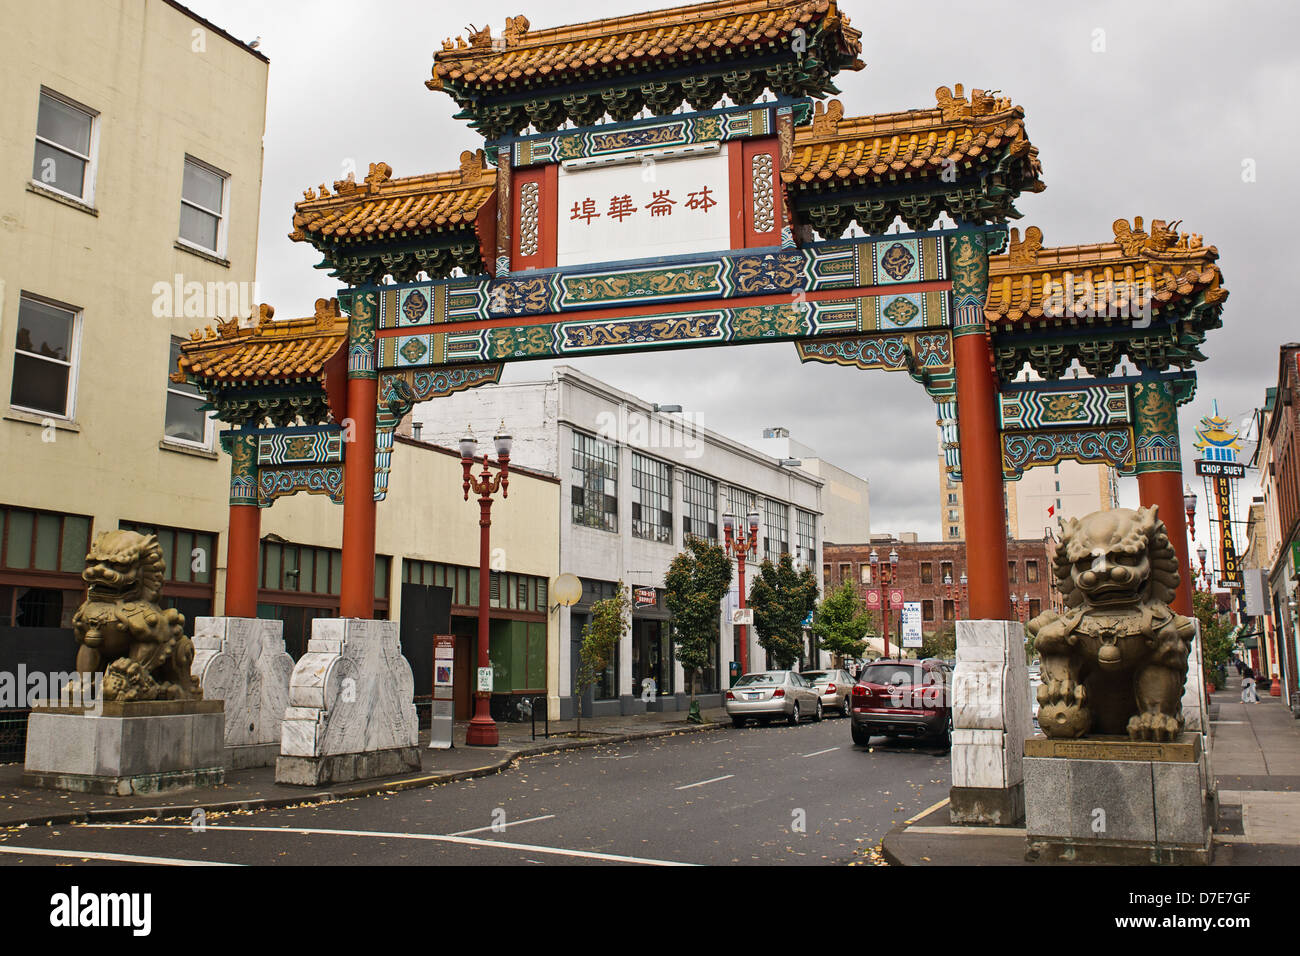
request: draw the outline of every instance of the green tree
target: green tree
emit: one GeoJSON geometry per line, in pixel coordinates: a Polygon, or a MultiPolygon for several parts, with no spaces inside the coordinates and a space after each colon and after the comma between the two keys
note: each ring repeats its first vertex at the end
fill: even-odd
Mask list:
{"type": "Polygon", "coordinates": [[[917,654],[917,658],[926,658],[953,659],[956,654],[956,645],[955,628],[950,625],[945,625],[937,631],[924,636],[923,643],[917,654]]]}
{"type": "Polygon", "coordinates": [[[665,578],[665,604],[672,615],[671,636],[677,657],[687,675],[692,700],[689,720],[700,722],[698,703],[696,699],[699,674],[714,661],[713,649],[719,642],[721,603],[731,580],[731,562],[723,546],[694,536],[687,538],[685,550],[673,558],[665,578]]]}
{"type": "Polygon", "coordinates": [[[590,621],[584,626],[579,655],[579,664],[574,683],[574,693],[577,698],[577,731],[581,734],[582,701],[586,691],[598,682],[611,663],[615,649],[628,631],[631,608],[631,603],[624,585],[620,579],[615,596],[593,603],[590,621]]]}
{"type": "Polygon", "coordinates": [[[783,554],[775,565],[769,560],[763,561],[750,589],[749,604],[753,609],[755,628],[758,634],[758,642],[771,656],[778,668],[790,668],[800,659],[804,646],[802,630],[804,621],[816,604],[818,591],[816,579],[809,567],[798,573],[789,554],[783,554]]]}
{"type": "Polygon", "coordinates": [[[1226,616],[1220,613],[1214,595],[1208,592],[1198,590],[1193,592],[1193,612],[1200,624],[1203,667],[1207,680],[1218,682],[1221,669],[1231,657],[1233,642],[1230,636],[1232,629],[1226,616]]]}
{"type": "Polygon", "coordinates": [[[820,647],[834,654],[834,667],[841,667],[845,656],[860,657],[866,648],[865,635],[874,634],[875,626],[874,617],[867,609],[852,582],[845,579],[839,587],[832,591],[817,605],[811,630],[820,647]]]}

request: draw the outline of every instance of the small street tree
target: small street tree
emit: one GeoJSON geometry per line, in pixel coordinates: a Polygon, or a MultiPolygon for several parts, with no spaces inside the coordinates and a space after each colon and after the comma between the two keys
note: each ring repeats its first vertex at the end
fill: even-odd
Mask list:
{"type": "Polygon", "coordinates": [[[839,587],[829,593],[815,608],[812,632],[820,647],[830,652],[834,657],[833,666],[841,668],[845,656],[859,657],[867,647],[863,636],[874,632],[874,617],[867,609],[852,582],[846,579],[839,587]]]}
{"type": "Polygon", "coordinates": [[[1224,668],[1232,653],[1233,642],[1230,636],[1232,629],[1224,615],[1220,613],[1214,594],[1196,589],[1193,593],[1193,612],[1200,625],[1202,660],[1206,681],[1221,685],[1224,668]]]}
{"type": "Polygon", "coordinates": [[[729,587],[731,576],[731,561],[722,545],[694,537],[688,537],[685,550],[673,558],[665,578],[665,605],[672,614],[671,635],[677,658],[687,675],[692,700],[689,720],[699,722],[699,710],[696,698],[699,673],[715,659],[711,651],[718,643],[720,632],[719,623],[722,599],[729,587]]]}
{"type": "Polygon", "coordinates": [[[588,689],[598,682],[611,663],[615,649],[627,632],[631,609],[631,603],[624,585],[620,579],[615,596],[593,603],[590,621],[584,626],[579,655],[579,664],[574,683],[574,692],[577,699],[577,733],[581,734],[582,703],[588,689]]]}
{"type": "Polygon", "coordinates": [[[818,591],[816,579],[809,567],[800,572],[795,570],[790,554],[783,554],[775,565],[769,559],[762,562],[749,593],[749,606],[753,608],[754,623],[759,643],[769,654],[779,669],[791,668],[799,661],[803,650],[803,623],[816,604],[818,591]]]}

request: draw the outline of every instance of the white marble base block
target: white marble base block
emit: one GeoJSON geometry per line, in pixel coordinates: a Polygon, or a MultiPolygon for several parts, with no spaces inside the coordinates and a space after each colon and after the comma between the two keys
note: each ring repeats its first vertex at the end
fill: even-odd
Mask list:
{"type": "Polygon", "coordinates": [[[420,767],[417,745],[418,725],[413,699],[414,684],[411,668],[401,653],[397,621],[319,618],[313,621],[313,632],[307,650],[293,670],[281,733],[281,748],[276,771],[276,782],[315,786],[326,783],[385,776],[420,767]]]}
{"type": "Polygon", "coordinates": [[[965,620],[957,622],[957,664],[953,679],[953,741],[951,753],[952,781],[950,815],[954,823],[1004,825],[1016,822],[1023,813],[1023,742],[1033,731],[1022,623],[992,620],[965,620]]]}
{"type": "Polygon", "coordinates": [[[195,623],[193,676],[200,681],[205,700],[224,700],[226,766],[233,769],[274,765],[280,749],[282,720],[289,701],[289,688],[294,662],[286,652],[283,636],[283,621],[226,617],[198,617],[195,623]]]}

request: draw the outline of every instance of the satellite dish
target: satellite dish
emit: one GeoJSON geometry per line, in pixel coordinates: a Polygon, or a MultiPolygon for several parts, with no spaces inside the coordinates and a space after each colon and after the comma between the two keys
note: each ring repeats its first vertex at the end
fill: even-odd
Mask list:
{"type": "Polygon", "coordinates": [[[583,587],[581,581],[575,574],[565,573],[557,577],[551,586],[551,594],[557,606],[571,607],[581,599],[583,592],[583,587]]]}

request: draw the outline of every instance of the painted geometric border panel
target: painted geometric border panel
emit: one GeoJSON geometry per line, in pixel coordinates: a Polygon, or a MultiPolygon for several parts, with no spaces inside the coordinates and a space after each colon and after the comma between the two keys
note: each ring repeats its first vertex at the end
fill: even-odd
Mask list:
{"type": "Polygon", "coordinates": [[[1026,468],[1055,464],[1067,458],[1087,464],[1107,464],[1116,468],[1123,475],[1135,474],[1135,451],[1133,431],[1130,426],[1114,428],[1085,429],[1002,434],[1003,469],[1004,479],[1018,480],[1026,468]]]}
{"type": "Polygon", "coordinates": [[[1123,385],[1083,386],[1071,389],[1004,391],[999,395],[1001,426],[1003,430],[1025,431],[1048,427],[1061,428],[1126,424],[1131,421],[1127,387],[1123,385]]]}

